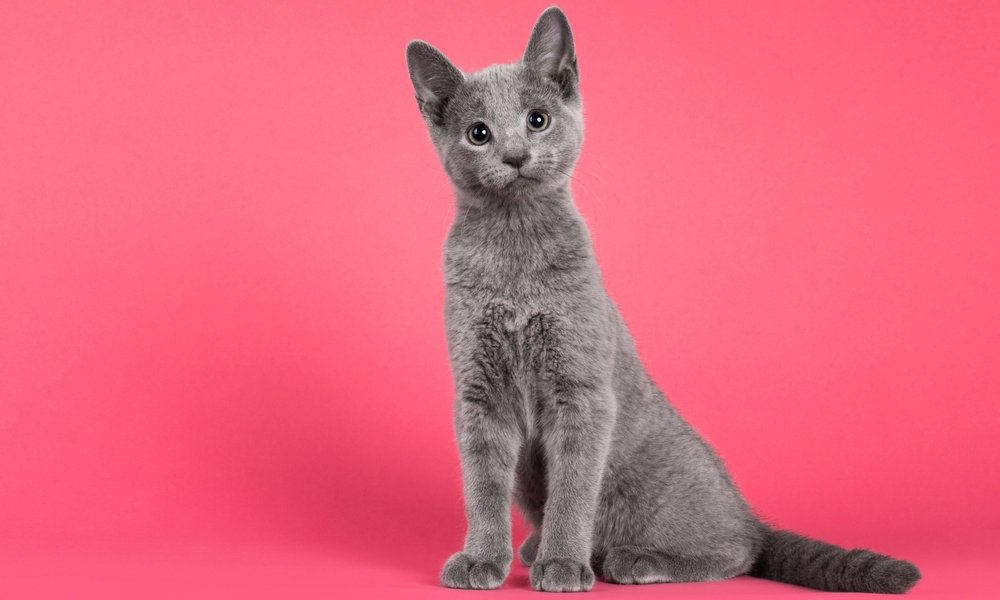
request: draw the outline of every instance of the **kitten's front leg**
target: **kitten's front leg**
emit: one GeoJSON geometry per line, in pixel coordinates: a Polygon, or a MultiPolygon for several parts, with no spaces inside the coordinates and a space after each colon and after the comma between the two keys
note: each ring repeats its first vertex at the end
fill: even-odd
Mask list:
{"type": "Polygon", "coordinates": [[[520,433],[487,402],[466,398],[458,401],[456,422],[461,459],[467,520],[467,532],[463,551],[455,554],[446,562],[441,575],[442,584],[448,587],[470,589],[493,589],[500,586],[508,574],[512,557],[510,498],[516,461],[520,443],[520,433]]]}
{"type": "Polygon", "coordinates": [[[446,562],[441,575],[442,584],[448,587],[468,589],[493,589],[500,586],[508,574],[513,556],[511,536],[511,517],[510,502],[516,465],[523,437],[516,409],[519,404],[515,399],[506,356],[495,340],[485,340],[490,343],[478,343],[468,362],[459,359],[455,409],[456,429],[461,460],[467,521],[467,532],[463,551],[455,554],[446,562]]]}
{"type": "Polygon", "coordinates": [[[548,468],[549,486],[538,557],[531,567],[530,578],[533,589],[544,591],[588,591],[594,585],[594,573],[590,565],[594,521],[604,466],[609,448],[614,418],[613,397],[610,392],[580,387],[556,394],[551,403],[544,436],[548,468]]]}
{"type": "Polygon", "coordinates": [[[611,336],[601,335],[601,330],[579,325],[569,326],[547,316],[539,316],[532,320],[528,331],[533,367],[538,378],[538,389],[544,399],[540,416],[540,431],[546,460],[547,490],[541,533],[541,542],[530,572],[532,588],[543,591],[587,591],[593,587],[594,573],[590,565],[594,522],[604,469],[610,447],[617,406],[612,389],[613,348],[609,348],[611,336]]]}

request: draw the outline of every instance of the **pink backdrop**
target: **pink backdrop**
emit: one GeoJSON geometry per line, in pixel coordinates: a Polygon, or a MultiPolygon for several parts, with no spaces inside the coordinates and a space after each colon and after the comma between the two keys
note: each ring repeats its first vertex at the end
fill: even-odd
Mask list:
{"type": "MultiPolygon", "coordinates": [[[[441,245],[454,210],[449,189],[418,114],[402,57],[409,38],[428,39],[467,71],[518,57],[543,2],[408,3],[44,3],[6,0],[0,15],[0,578],[10,594],[151,593],[329,594],[344,586],[436,596],[436,571],[464,534],[442,317],[441,245]]],[[[792,2],[563,3],[576,34],[588,126],[574,191],[590,226],[605,275],[655,379],[722,454],[753,505],[767,518],[809,534],[914,558],[927,577],[914,593],[953,592],[997,551],[1000,277],[1000,9],[995,2],[792,2]]],[[[785,585],[744,580],[673,588],[704,595],[745,587],[750,594],[797,593],[785,585]]],[[[622,594],[660,596],[664,589],[601,587],[622,594]]],[[[524,592],[527,572],[517,567],[506,590],[524,592]]]]}

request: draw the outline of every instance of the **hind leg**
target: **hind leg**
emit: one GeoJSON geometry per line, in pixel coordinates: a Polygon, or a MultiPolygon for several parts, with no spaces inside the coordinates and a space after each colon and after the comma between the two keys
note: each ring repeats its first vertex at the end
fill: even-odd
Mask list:
{"type": "Polygon", "coordinates": [[[605,555],[596,559],[595,569],[603,580],[613,583],[626,584],[639,584],[665,582],[688,582],[711,581],[729,578],[747,572],[752,562],[748,552],[728,556],[722,555],[685,556],[637,546],[617,546],[609,549],[605,555]]]}
{"type": "Polygon", "coordinates": [[[535,560],[541,540],[540,535],[537,530],[531,533],[520,546],[518,551],[518,555],[522,563],[526,566],[531,566],[535,560]]]}
{"type": "Polygon", "coordinates": [[[541,532],[543,520],[544,507],[547,497],[545,464],[543,450],[539,439],[535,438],[528,440],[523,449],[516,470],[515,500],[532,531],[519,548],[518,555],[524,566],[531,566],[535,560],[541,541],[541,532]]]}

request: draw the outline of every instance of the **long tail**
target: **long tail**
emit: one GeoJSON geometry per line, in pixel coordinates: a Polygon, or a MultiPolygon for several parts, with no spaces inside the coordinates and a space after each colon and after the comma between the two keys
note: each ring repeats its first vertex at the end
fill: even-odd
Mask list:
{"type": "Polygon", "coordinates": [[[834,545],[789,532],[768,529],[762,550],[749,574],[753,576],[828,591],[890,593],[905,593],[920,579],[920,571],[911,563],[862,549],[847,550],[834,545]]]}

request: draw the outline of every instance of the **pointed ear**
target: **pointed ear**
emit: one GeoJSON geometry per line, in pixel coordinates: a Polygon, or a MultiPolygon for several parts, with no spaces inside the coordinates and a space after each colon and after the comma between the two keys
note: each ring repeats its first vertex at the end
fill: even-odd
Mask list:
{"type": "Polygon", "coordinates": [[[444,108],[456,89],[464,80],[464,75],[439,51],[425,42],[417,40],[409,43],[406,53],[409,73],[415,92],[419,108],[426,118],[437,124],[441,124],[444,108]]]}
{"type": "Polygon", "coordinates": [[[576,97],[578,73],[574,44],[568,20],[563,12],[557,7],[553,6],[542,13],[533,29],[527,48],[522,59],[524,64],[538,71],[558,84],[566,98],[576,97]]]}

